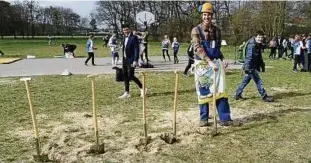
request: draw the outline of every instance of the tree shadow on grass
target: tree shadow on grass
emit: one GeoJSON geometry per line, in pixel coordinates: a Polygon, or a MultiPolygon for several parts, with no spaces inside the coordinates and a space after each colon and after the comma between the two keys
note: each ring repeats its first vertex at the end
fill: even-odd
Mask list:
{"type": "MultiPolygon", "coordinates": [[[[294,97],[298,97],[302,96],[311,95],[311,92],[299,93],[301,92],[277,92],[276,94],[275,92],[273,96],[274,100],[282,99],[286,99],[294,97]]],[[[261,98],[259,94],[258,95],[258,96],[243,97],[246,99],[244,100],[247,100],[257,99],[261,98]]],[[[277,102],[276,100],[275,102],[277,102]]]]}
{"type": "Polygon", "coordinates": [[[299,92],[277,92],[279,93],[275,93],[273,97],[276,99],[285,99],[289,98],[302,96],[311,95],[311,92],[303,92],[305,93],[299,92]]]}
{"type": "MultiPolygon", "coordinates": [[[[174,95],[174,92],[172,91],[168,91],[166,92],[159,92],[151,93],[150,95],[146,95],[149,97],[162,96],[170,95],[174,95]]],[[[192,89],[188,90],[182,90],[178,91],[178,95],[189,93],[194,93],[197,91],[195,89],[192,89]]]]}
{"type": "Polygon", "coordinates": [[[265,125],[266,124],[279,122],[278,118],[286,116],[287,114],[301,112],[311,112],[311,108],[309,109],[301,109],[297,108],[295,109],[289,109],[276,111],[269,113],[257,113],[253,115],[248,116],[243,118],[234,119],[234,125],[238,128],[233,127],[232,130],[228,130],[228,132],[222,133],[219,134],[224,135],[240,131],[247,130],[265,125]],[[242,127],[237,127],[240,126],[242,127]]]}
{"type": "Polygon", "coordinates": [[[226,76],[231,75],[237,74],[241,74],[241,72],[236,70],[228,70],[230,71],[226,71],[226,76]]]}

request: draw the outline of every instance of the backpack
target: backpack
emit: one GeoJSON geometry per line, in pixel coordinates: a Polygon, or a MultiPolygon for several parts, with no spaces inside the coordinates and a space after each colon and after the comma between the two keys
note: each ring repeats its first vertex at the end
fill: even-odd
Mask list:
{"type": "Polygon", "coordinates": [[[112,68],[116,70],[116,80],[117,82],[121,82],[124,81],[123,74],[123,69],[118,67],[114,67],[112,68]]]}
{"type": "Polygon", "coordinates": [[[238,62],[243,63],[245,62],[246,55],[247,51],[247,47],[249,43],[250,40],[248,40],[244,45],[243,49],[239,51],[239,53],[237,57],[238,62]]]}

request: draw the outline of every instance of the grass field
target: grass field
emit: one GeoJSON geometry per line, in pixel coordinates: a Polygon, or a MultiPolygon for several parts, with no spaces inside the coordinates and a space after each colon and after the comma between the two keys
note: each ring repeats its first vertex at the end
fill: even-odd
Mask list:
{"type": "MultiPolygon", "coordinates": [[[[243,123],[240,127],[219,128],[220,135],[212,138],[201,133],[202,129],[196,127],[199,120],[199,115],[192,77],[187,78],[181,77],[180,81],[177,120],[177,135],[180,141],[172,145],[167,144],[158,138],[162,132],[171,132],[171,112],[173,105],[174,73],[147,73],[148,101],[148,131],[152,139],[151,143],[143,150],[139,143],[139,138],[143,138],[142,100],[139,96],[139,91],[135,85],[131,83],[132,97],[126,100],[120,100],[116,98],[123,93],[123,84],[114,82],[114,75],[102,75],[96,79],[97,101],[97,106],[99,114],[99,129],[100,141],[105,143],[107,152],[101,155],[86,154],[87,149],[94,143],[92,124],[92,119],[84,115],[92,113],[91,81],[84,75],[76,75],[67,77],[55,76],[37,76],[29,83],[33,96],[34,106],[38,111],[38,120],[43,152],[47,153],[52,158],[61,162],[283,162],[311,162],[311,75],[307,73],[291,73],[292,62],[283,60],[266,61],[266,65],[272,67],[268,69],[266,73],[261,74],[267,92],[275,97],[276,102],[270,103],[262,103],[254,83],[250,83],[243,95],[248,99],[244,101],[235,101],[232,97],[242,77],[238,70],[228,72],[227,80],[230,96],[229,101],[231,105],[232,116],[233,120],[243,123]]],[[[31,120],[24,83],[20,82],[18,78],[0,78],[0,131],[0,162],[33,162],[32,157],[35,152],[31,120]]],[[[33,47],[42,53],[41,57],[49,57],[48,49],[59,49],[56,45],[49,47],[44,43],[33,41],[33,45],[17,44],[22,54],[27,53],[33,47]]],[[[5,47],[1,41],[1,50],[12,50],[12,56],[18,50],[5,47]]],[[[81,40],[79,46],[83,50],[85,40],[81,40]]],[[[5,44],[12,46],[12,42],[5,44]]],[[[152,54],[157,54],[154,49],[152,54]]]]}
{"type": "MultiPolygon", "coordinates": [[[[66,43],[73,44],[77,45],[77,49],[75,51],[76,57],[86,57],[85,46],[87,39],[62,39],[54,40],[51,46],[48,45],[47,40],[41,39],[33,39],[35,40],[29,39],[25,40],[21,39],[0,39],[0,49],[5,53],[5,57],[17,57],[26,58],[27,55],[34,55],[38,58],[52,58],[58,55],[62,55],[63,51],[62,47],[60,46],[62,43],[66,43]]],[[[95,53],[95,57],[111,57],[110,49],[102,46],[102,42],[101,38],[98,38],[94,41],[97,48],[99,49],[95,53]]],[[[160,42],[149,42],[149,56],[162,56],[161,44],[160,42]]],[[[223,51],[226,56],[234,56],[234,48],[230,47],[223,46],[223,51]]],[[[181,43],[180,51],[179,55],[185,55],[189,43],[181,43]]],[[[170,50],[170,54],[172,55],[172,50],[170,50]]]]}

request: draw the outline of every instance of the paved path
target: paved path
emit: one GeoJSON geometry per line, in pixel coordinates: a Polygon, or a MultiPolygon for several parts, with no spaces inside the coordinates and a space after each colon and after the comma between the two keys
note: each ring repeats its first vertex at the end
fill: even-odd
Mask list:
{"type": "MultiPolygon", "coordinates": [[[[95,62],[98,66],[92,66],[90,62],[88,67],[84,65],[85,58],[64,59],[62,58],[40,59],[25,59],[9,64],[0,64],[0,77],[28,76],[41,75],[58,75],[62,73],[66,68],[70,72],[74,74],[106,74],[115,73],[115,70],[111,70],[111,58],[106,57],[104,58],[95,58],[95,62]]],[[[173,62],[164,62],[162,57],[158,56],[151,56],[150,59],[155,68],[144,69],[147,71],[171,71],[178,70],[183,71],[188,62],[188,58],[185,56],[179,56],[180,61],[179,64],[173,64],[173,62]]],[[[242,65],[234,65],[233,61],[229,61],[229,69],[240,69],[242,65]]],[[[139,71],[142,69],[136,69],[139,71]]]]}

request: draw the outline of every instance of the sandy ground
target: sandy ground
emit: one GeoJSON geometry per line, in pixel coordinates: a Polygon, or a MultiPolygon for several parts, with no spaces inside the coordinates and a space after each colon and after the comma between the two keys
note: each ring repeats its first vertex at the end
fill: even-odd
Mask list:
{"type": "MultiPolygon", "coordinates": [[[[93,125],[93,118],[89,113],[71,112],[63,113],[63,122],[57,122],[49,121],[44,123],[45,125],[40,126],[40,137],[43,137],[46,141],[42,142],[42,149],[43,153],[48,155],[50,159],[62,162],[103,162],[103,160],[108,160],[112,162],[156,162],[157,155],[169,151],[172,145],[163,141],[160,136],[164,132],[150,132],[151,140],[147,146],[143,145],[143,141],[144,136],[142,127],[138,128],[133,127],[133,122],[129,122],[126,118],[120,115],[116,115],[112,117],[106,117],[102,115],[98,115],[100,143],[105,143],[105,153],[96,155],[90,152],[91,146],[95,144],[93,125]],[[146,157],[141,158],[142,154],[146,157]]],[[[177,111],[177,136],[178,140],[173,146],[192,146],[201,142],[204,137],[212,127],[204,128],[198,128],[198,122],[199,110],[196,108],[190,108],[186,111],[177,111]]],[[[267,114],[278,110],[289,109],[278,103],[272,103],[268,104],[264,103],[261,108],[248,108],[247,106],[239,108],[231,108],[232,114],[232,119],[241,123],[251,123],[253,119],[261,119],[260,114],[267,114]]],[[[163,112],[161,113],[156,113],[156,118],[148,126],[149,131],[155,130],[164,131],[168,133],[172,133],[172,112],[163,112]]],[[[20,137],[27,141],[31,142],[33,135],[32,130],[27,130],[21,127],[12,132],[12,135],[20,137]]],[[[48,120],[48,115],[38,114],[38,122],[48,120]]],[[[280,87],[272,89],[276,92],[280,92],[289,91],[285,88],[280,87]]],[[[225,127],[220,127],[220,132],[224,131],[225,127]]],[[[136,123],[142,125],[142,121],[136,123]]]]}

